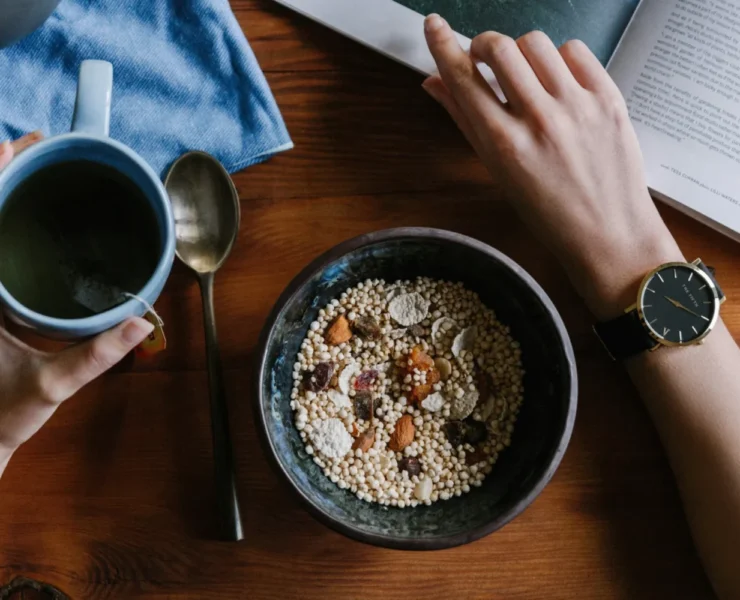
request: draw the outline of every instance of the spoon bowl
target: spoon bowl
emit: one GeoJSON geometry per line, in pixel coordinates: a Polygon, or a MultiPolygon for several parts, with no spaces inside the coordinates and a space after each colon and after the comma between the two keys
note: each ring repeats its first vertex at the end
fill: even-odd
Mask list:
{"type": "Polygon", "coordinates": [[[181,156],[172,166],[168,174],[165,185],[171,199],[175,221],[177,242],[176,253],[182,262],[199,274],[217,271],[231,252],[240,226],[240,212],[238,194],[228,173],[218,160],[204,152],[194,151],[181,156]]]}
{"type": "Polygon", "coordinates": [[[203,152],[193,151],[182,156],[172,165],[165,181],[165,186],[170,196],[175,221],[176,243],[176,254],[183,263],[195,272],[199,281],[203,303],[209,380],[212,433],[214,452],[216,495],[225,538],[236,541],[244,539],[236,489],[233,451],[231,443],[226,395],[217,336],[213,298],[214,276],[232,250],[240,226],[240,208],[238,194],[229,174],[217,159],[203,152]]]}

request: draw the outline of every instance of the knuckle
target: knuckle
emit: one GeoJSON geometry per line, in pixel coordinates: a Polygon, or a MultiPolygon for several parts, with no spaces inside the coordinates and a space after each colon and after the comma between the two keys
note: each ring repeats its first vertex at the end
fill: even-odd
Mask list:
{"type": "Polygon", "coordinates": [[[88,347],[85,354],[85,360],[88,370],[95,373],[101,373],[110,368],[113,364],[108,353],[101,339],[93,341],[88,347]]]}
{"type": "Polygon", "coordinates": [[[573,39],[564,43],[561,47],[561,51],[566,54],[572,56],[582,56],[587,53],[591,53],[588,47],[582,40],[577,39],[573,39]]]}
{"type": "Polygon", "coordinates": [[[534,30],[518,38],[517,43],[520,47],[538,48],[539,47],[548,46],[552,43],[548,35],[539,30],[534,30]]]}
{"type": "Polygon", "coordinates": [[[602,95],[600,106],[602,115],[610,121],[619,125],[623,125],[629,122],[629,116],[625,101],[621,94],[617,92],[613,92],[602,95]]]}
{"type": "Polygon", "coordinates": [[[45,402],[55,404],[64,400],[64,392],[61,388],[60,383],[55,375],[48,370],[43,368],[38,370],[36,376],[31,379],[32,391],[33,396],[45,402]]]}
{"type": "Polygon", "coordinates": [[[475,47],[476,53],[483,56],[489,56],[495,58],[499,58],[506,55],[516,48],[516,43],[511,37],[501,34],[493,32],[486,32],[476,37],[473,43],[478,42],[475,47]]]}

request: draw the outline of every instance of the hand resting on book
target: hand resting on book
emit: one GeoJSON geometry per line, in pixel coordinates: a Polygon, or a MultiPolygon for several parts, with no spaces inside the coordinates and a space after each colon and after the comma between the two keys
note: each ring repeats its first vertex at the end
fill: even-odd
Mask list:
{"type": "MultiPolygon", "coordinates": [[[[504,178],[516,194],[514,204],[522,218],[562,261],[578,291],[599,320],[613,318],[635,301],[639,282],[647,272],[665,262],[684,260],[649,196],[638,143],[622,96],[610,77],[584,44],[572,41],[557,49],[545,34],[536,31],[516,40],[489,31],[472,40],[471,55],[463,51],[445,21],[433,14],[425,22],[428,43],[440,73],[426,80],[423,88],[446,108],[495,178],[504,178]],[[480,61],[491,67],[508,101],[502,102],[483,79],[475,64],[480,61]]],[[[722,321],[702,345],[643,353],[625,364],[654,422],[675,474],[693,536],[713,586],[721,598],[740,598],[740,570],[736,569],[740,545],[740,401],[740,351],[722,321]]]]}

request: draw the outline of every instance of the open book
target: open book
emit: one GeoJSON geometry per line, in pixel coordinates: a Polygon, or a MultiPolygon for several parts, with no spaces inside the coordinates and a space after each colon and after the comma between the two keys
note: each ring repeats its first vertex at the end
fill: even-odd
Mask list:
{"type": "MultiPolygon", "coordinates": [[[[439,10],[453,25],[471,35],[491,28],[516,37],[526,29],[541,28],[560,44],[570,37],[583,38],[600,55],[625,97],[642,147],[649,185],[655,196],[740,242],[740,0],[656,0],[599,2],[592,0],[520,0],[513,2],[418,0],[276,0],[426,74],[436,69],[423,38],[423,16],[410,8],[439,10]],[[449,17],[444,8],[462,6],[470,13],[449,17]],[[481,22],[487,17],[496,22],[481,22]]],[[[460,34],[462,46],[469,46],[470,39],[460,34]]]]}

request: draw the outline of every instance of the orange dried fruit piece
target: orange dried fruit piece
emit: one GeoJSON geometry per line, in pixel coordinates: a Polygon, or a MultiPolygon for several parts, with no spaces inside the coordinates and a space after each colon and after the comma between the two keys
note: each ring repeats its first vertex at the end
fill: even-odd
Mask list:
{"type": "Polygon", "coordinates": [[[432,390],[432,385],[427,383],[428,384],[419,384],[414,387],[410,395],[410,403],[418,405],[431,394],[432,390]]]}
{"type": "Polygon", "coordinates": [[[328,343],[332,345],[338,345],[348,341],[352,337],[352,333],[349,322],[343,315],[339,315],[326,332],[325,338],[328,343]]]}
{"type": "Polygon", "coordinates": [[[409,371],[416,369],[424,372],[428,371],[434,367],[434,360],[427,354],[423,350],[421,346],[414,347],[409,355],[409,359],[412,363],[409,367],[409,371]]]}
{"type": "Polygon", "coordinates": [[[432,368],[427,372],[426,377],[426,383],[433,385],[437,383],[441,380],[441,374],[436,368],[432,368]]]}

